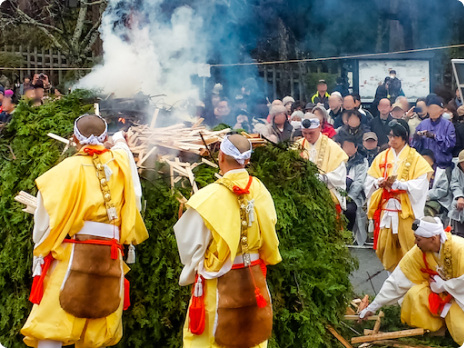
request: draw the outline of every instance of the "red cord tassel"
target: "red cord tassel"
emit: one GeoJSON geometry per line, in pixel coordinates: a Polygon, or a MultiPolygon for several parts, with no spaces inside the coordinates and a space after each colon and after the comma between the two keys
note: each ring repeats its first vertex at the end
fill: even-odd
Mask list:
{"type": "Polygon", "coordinates": [[[205,314],[204,293],[205,289],[204,288],[204,279],[197,275],[195,282],[192,288],[192,299],[188,314],[189,316],[189,329],[192,334],[196,335],[200,335],[204,332],[205,326],[205,314]],[[199,280],[201,283],[201,296],[195,296],[195,289],[199,280]]]}
{"type": "Polygon", "coordinates": [[[51,264],[54,259],[51,253],[49,253],[44,259],[44,264],[43,262],[41,274],[40,276],[36,276],[34,277],[30,295],[29,297],[29,301],[34,304],[40,304],[41,301],[44,293],[43,284],[45,277],[51,264]]]}
{"type": "Polygon", "coordinates": [[[130,306],[131,305],[130,300],[130,283],[125,277],[124,280],[124,295],[123,310],[127,310],[130,306]]]}
{"type": "Polygon", "coordinates": [[[263,308],[267,306],[267,302],[263,295],[258,287],[255,287],[255,295],[258,307],[261,308],[263,308]]]}

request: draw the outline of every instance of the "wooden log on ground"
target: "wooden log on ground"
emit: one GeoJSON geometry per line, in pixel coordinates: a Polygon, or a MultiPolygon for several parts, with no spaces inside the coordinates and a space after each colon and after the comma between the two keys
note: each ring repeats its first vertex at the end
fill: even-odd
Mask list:
{"type": "Polygon", "coordinates": [[[351,338],[351,343],[353,344],[378,341],[383,340],[393,339],[405,337],[408,337],[424,335],[427,331],[421,328],[417,329],[413,329],[394,332],[383,333],[351,338]]]}
{"type": "MultiPolygon", "coordinates": [[[[346,320],[360,320],[359,315],[345,315],[344,318],[346,320]]],[[[379,315],[373,315],[369,317],[368,316],[367,320],[372,321],[376,321],[379,317],[379,315]]]]}
{"type": "Polygon", "coordinates": [[[348,348],[352,348],[352,345],[342,336],[330,325],[328,325],[327,328],[332,335],[345,347],[348,348]]]}

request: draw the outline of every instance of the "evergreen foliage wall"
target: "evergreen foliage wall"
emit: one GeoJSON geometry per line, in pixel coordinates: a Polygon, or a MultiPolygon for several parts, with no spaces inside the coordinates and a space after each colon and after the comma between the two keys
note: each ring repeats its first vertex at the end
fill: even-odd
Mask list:
{"type": "MultiPolygon", "coordinates": [[[[258,148],[253,155],[250,172],[262,180],[273,196],[278,216],[277,228],[283,261],[280,265],[269,267],[268,278],[275,310],[274,335],[269,347],[338,347],[324,329],[327,323],[337,323],[344,311],[351,292],[348,276],[356,264],[349,254],[328,190],[315,178],[316,169],[312,164],[302,160],[296,152],[270,147],[258,148]]],[[[0,299],[0,342],[8,348],[24,347],[19,332],[32,306],[27,300],[31,283],[32,243],[32,216],[21,211],[21,206],[12,199],[21,190],[35,194],[34,179],[61,160],[63,145],[47,137],[48,131],[64,136],[71,135],[73,119],[92,108],[82,101],[89,93],[81,91],[36,109],[23,102],[19,105],[12,122],[0,137],[0,285],[2,292],[0,299]]],[[[190,289],[177,285],[181,268],[172,227],[177,220],[179,204],[172,196],[168,178],[157,172],[150,180],[143,179],[144,198],[147,202],[144,217],[151,238],[137,248],[137,261],[128,276],[131,283],[131,308],[123,314],[125,335],[118,347],[181,347],[182,327],[186,312],[190,289]]],[[[196,169],[197,182],[202,186],[214,181],[214,172],[210,167],[200,166],[196,169]]]]}

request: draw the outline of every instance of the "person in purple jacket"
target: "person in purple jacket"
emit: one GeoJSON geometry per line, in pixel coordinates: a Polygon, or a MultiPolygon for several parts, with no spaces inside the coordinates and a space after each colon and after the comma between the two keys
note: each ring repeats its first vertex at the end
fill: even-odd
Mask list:
{"type": "Polygon", "coordinates": [[[442,115],[444,111],[442,98],[441,98],[433,93],[426,98],[426,102],[430,118],[423,120],[417,127],[412,140],[412,146],[419,152],[425,149],[431,150],[435,155],[437,165],[441,168],[448,168],[452,163],[452,152],[456,142],[456,137],[454,125],[449,121],[443,118],[442,115]]]}

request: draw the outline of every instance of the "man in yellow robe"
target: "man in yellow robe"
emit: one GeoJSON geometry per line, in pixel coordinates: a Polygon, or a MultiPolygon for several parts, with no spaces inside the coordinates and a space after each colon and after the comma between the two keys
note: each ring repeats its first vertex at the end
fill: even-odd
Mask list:
{"type": "Polygon", "coordinates": [[[251,144],[247,139],[239,135],[232,135],[222,142],[218,160],[223,178],[205,187],[192,196],[187,205],[188,209],[174,227],[181,260],[184,266],[179,282],[182,287],[193,283],[193,294],[184,328],[184,348],[197,347],[201,348],[231,346],[265,348],[272,329],[272,306],[265,279],[265,266],[277,264],[281,261],[275,227],[277,218],[272,198],[265,186],[256,178],[249,175],[245,168],[251,155],[251,144]]]}
{"type": "Polygon", "coordinates": [[[39,191],[33,236],[34,244],[33,287],[30,298],[34,306],[21,332],[25,336],[24,341],[29,347],[52,348],[75,344],[76,347],[105,347],[117,344],[122,336],[122,324],[121,319],[123,308],[127,306],[128,285],[124,278],[128,268],[122,260],[122,244],[130,244],[130,248],[149,237],[139,211],[141,190],[132,156],[122,135],[118,132],[113,138],[116,144],[111,151],[102,146],[107,139],[107,123],[97,115],[84,115],[76,120],[74,130],[74,141],[78,144],[79,154],[65,160],[38,178],[36,182],[39,191]],[[107,270],[101,265],[110,265],[107,270]]]}
{"type": "Polygon", "coordinates": [[[432,331],[437,331],[446,325],[455,342],[464,346],[464,239],[460,237],[445,232],[439,218],[425,217],[414,223],[416,245],[404,256],[398,266],[385,282],[375,300],[364,310],[360,314],[360,318],[365,319],[374,313],[383,306],[397,303],[401,303],[401,320],[411,326],[423,328],[432,331]]]}
{"type": "Polygon", "coordinates": [[[398,264],[401,259],[414,245],[414,236],[411,227],[414,220],[423,216],[424,209],[429,185],[429,174],[433,173],[433,170],[423,157],[407,144],[409,137],[409,128],[404,120],[395,120],[390,123],[389,143],[391,147],[377,156],[370,167],[365,185],[365,191],[368,202],[368,218],[374,220],[374,248],[378,257],[387,271],[392,272],[398,264]]]}
{"type": "Polygon", "coordinates": [[[319,179],[327,184],[335,204],[339,213],[346,208],[346,164],[348,157],[338,144],[326,136],[321,133],[321,125],[319,119],[315,116],[311,114],[306,114],[305,118],[302,122],[302,132],[303,138],[298,140],[294,146],[301,151],[301,156],[305,159],[309,160],[315,164],[319,170],[319,179]]]}

